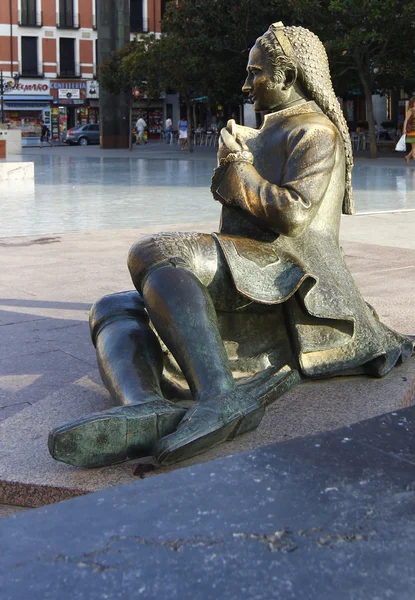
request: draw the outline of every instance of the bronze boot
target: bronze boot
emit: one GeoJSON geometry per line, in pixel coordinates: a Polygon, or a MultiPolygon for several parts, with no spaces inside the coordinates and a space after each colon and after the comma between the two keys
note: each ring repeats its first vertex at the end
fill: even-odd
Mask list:
{"type": "Polygon", "coordinates": [[[207,450],[220,443],[256,428],[264,416],[265,408],[256,397],[240,389],[236,388],[230,392],[214,399],[196,403],[193,407],[189,409],[175,432],[159,440],[155,446],[154,451],[156,457],[161,464],[171,464],[194,456],[207,450]]]}
{"type": "Polygon", "coordinates": [[[161,438],[174,431],[186,412],[186,409],[181,408],[166,400],[154,400],[143,404],[123,406],[92,414],[62,425],[50,432],[48,442],[49,452],[54,459],[72,465],[82,467],[99,467],[111,465],[135,458],[152,455],[155,443],[161,438]]]}

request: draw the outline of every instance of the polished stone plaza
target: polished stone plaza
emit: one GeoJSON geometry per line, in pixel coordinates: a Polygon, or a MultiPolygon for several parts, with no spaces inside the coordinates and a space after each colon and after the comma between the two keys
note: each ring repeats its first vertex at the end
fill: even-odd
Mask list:
{"type": "MultiPolygon", "coordinates": [[[[101,151],[98,147],[78,148],[31,148],[24,151],[23,160],[35,161],[35,181],[0,183],[2,214],[0,225],[0,238],[24,235],[49,235],[58,233],[90,231],[106,229],[165,227],[181,224],[189,226],[202,222],[218,222],[221,206],[213,200],[209,190],[210,182],[216,159],[215,148],[196,148],[195,154],[180,153],[178,147],[155,143],[142,148],[135,148],[131,151],[101,151]]],[[[394,158],[380,158],[375,161],[357,157],[354,172],[354,183],[357,213],[415,210],[415,166],[407,167],[402,156],[394,158]]]]}

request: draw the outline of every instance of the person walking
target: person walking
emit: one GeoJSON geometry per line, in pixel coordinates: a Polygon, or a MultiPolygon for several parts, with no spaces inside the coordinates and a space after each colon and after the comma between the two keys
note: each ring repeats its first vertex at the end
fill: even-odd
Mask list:
{"type": "Polygon", "coordinates": [[[415,162],[415,101],[415,97],[411,97],[408,104],[408,109],[405,116],[405,120],[403,126],[402,132],[406,134],[406,143],[411,145],[411,150],[405,157],[406,162],[409,167],[411,156],[415,162]]]}
{"type": "Polygon", "coordinates": [[[147,126],[146,122],[145,121],[142,117],[141,115],[140,115],[136,123],[137,136],[136,145],[139,145],[147,143],[144,140],[144,131],[147,126]]]}
{"type": "Polygon", "coordinates": [[[178,123],[179,135],[180,146],[182,151],[184,150],[186,145],[188,142],[188,136],[187,129],[188,123],[186,119],[182,117],[178,123]]]}
{"type": "Polygon", "coordinates": [[[53,145],[50,139],[50,132],[48,128],[45,123],[41,120],[41,129],[40,144],[40,148],[44,147],[43,146],[43,142],[46,141],[46,144],[47,142],[51,148],[53,145]]]}
{"type": "Polygon", "coordinates": [[[172,142],[172,119],[169,117],[168,117],[165,122],[165,133],[166,143],[168,144],[172,142]]]}

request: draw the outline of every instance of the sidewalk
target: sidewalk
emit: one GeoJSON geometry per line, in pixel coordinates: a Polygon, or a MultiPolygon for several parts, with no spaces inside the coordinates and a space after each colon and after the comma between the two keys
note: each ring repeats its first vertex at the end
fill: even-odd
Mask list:
{"type": "MultiPolygon", "coordinates": [[[[100,380],[88,329],[88,311],[92,303],[105,294],[132,288],[125,261],[128,248],[139,236],[164,228],[154,226],[146,229],[141,228],[64,234],[41,237],[17,237],[0,239],[0,255],[3,267],[0,284],[1,303],[0,322],[3,343],[0,348],[0,503],[21,506],[38,506],[136,479],[145,460],[134,461],[110,468],[88,470],[75,468],[53,461],[47,451],[47,433],[53,426],[82,415],[111,407],[111,401],[100,380]]],[[[293,438],[336,428],[413,404],[415,400],[414,360],[412,359],[382,380],[360,377],[309,382],[292,390],[269,408],[259,429],[179,466],[183,466],[293,438]]],[[[402,234],[405,217],[398,213],[386,216],[377,215],[345,218],[342,243],[347,261],[362,293],[388,325],[401,332],[413,336],[415,332],[413,301],[415,294],[415,250],[412,234],[403,239],[402,234]]],[[[217,229],[217,222],[199,222],[193,227],[180,223],[169,229],[209,231],[217,229]]],[[[406,213],[411,216],[413,230],[414,213],[406,213]]]]}
{"type": "MultiPolygon", "coordinates": [[[[37,506],[137,479],[143,461],[134,461],[116,467],[86,471],[52,461],[46,446],[48,430],[60,423],[111,406],[109,395],[101,384],[87,324],[90,305],[103,295],[132,288],[126,264],[127,249],[141,236],[164,230],[200,231],[208,233],[217,230],[220,206],[210,198],[209,183],[216,160],[216,148],[197,147],[192,156],[176,147],[153,143],[129,151],[107,151],[94,146],[25,149],[22,159],[35,161],[36,182],[32,190],[14,185],[3,189],[3,220],[9,215],[10,227],[0,240],[0,305],[0,328],[3,343],[0,347],[0,503],[28,507],[37,506]],[[31,235],[20,234],[40,218],[37,228],[30,229],[31,235]]],[[[415,211],[398,212],[413,202],[415,167],[408,168],[392,157],[375,160],[356,158],[356,196],[369,196],[369,208],[383,194],[383,205],[390,207],[393,198],[396,212],[365,214],[341,218],[341,241],[346,260],[365,299],[373,305],[386,324],[405,334],[415,336],[413,301],[415,294],[415,211]],[[387,195],[384,185],[393,182],[387,195]]],[[[309,382],[292,390],[269,409],[259,429],[184,464],[191,464],[285,440],[333,429],[415,403],[414,359],[382,379],[348,378],[309,382]]],[[[14,510],[0,507],[0,514],[14,510]]],[[[147,464],[156,469],[149,458],[147,464]]]]}

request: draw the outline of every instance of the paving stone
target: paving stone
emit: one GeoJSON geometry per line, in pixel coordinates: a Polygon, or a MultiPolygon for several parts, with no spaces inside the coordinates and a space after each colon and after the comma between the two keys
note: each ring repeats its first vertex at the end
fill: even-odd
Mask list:
{"type": "Polygon", "coordinates": [[[289,391],[276,403],[268,408],[265,416],[258,429],[234,440],[216,447],[202,455],[168,468],[160,468],[152,458],[138,459],[110,468],[90,469],[80,469],[54,461],[48,453],[47,444],[48,432],[57,425],[83,415],[109,408],[112,404],[108,394],[100,382],[97,370],[92,371],[86,376],[63,387],[0,425],[0,502],[34,507],[134,480],[140,477],[162,475],[169,471],[231,454],[235,454],[273,443],[337,428],[354,423],[370,417],[415,404],[415,357],[384,378],[378,379],[365,377],[339,378],[323,381],[307,382],[289,391]]]}
{"type": "Polygon", "coordinates": [[[79,495],[135,479],[135,477],[122,466],[94,470],[78,469],[55,461],[50,457],[47,447],[47,437],[49,430],[63,421],[73,419],[78,415],[103,410],[113,405],[108,394],[98,380],[95,372],[92,377],[86,376],[74,381],[0,424],[0,503],[34,507],[79,495]]]}
{"type": "Polygon", "coordinates": [[[12,406],[24,408],[26,403],[34,404],[63,385],[72,383],[87,374],[92,365],[61,350],[39,351],[25,354],[23,346],[21,356],[12,356],[0,359],[0,407],[12,406]]]}

